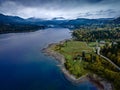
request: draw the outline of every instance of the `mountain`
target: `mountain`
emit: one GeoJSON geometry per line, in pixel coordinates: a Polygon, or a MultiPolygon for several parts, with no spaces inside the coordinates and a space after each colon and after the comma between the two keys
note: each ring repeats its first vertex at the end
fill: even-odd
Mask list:
{"type": "Polygon", "coordinates": [[[0,14],[0,33],[16,32],[31,31],[32,31],[43,28],[56,27],[62,27],[72,29],[74,29],[86,26],[86,27],[89,26],[104,26],[106,24],[111,24],[109,23],[114,22],[116,25],[116,23],[120,23],[120,17],[116,19],[111,18],[107,18],[93,19],[80,18],[69,20],[64,19],[66,18],[60,17],[56,17],[50,20],[47,20],[39,18],[32,17],[27,19],[24,19],[17,16],[11,16],[0,14]]]}
{"type": "Polygon", "coordinates": [[[114,18],[113,23],[117,24],[120,24],[120,17],[119,17],[115,19],[114,18]]]}
{"type": "Polygon", "coordinates": [[[29,21],[34,24],[39,25],[44,25],[48,27],[60,27],[73,28],[74,29],[75,28],[79,28],[83,25],[87,26],[96,25],[103,25],[107,23],[109,23],[110,20],[111,22],[112,18],[108,18],[94,19],[79,18],[75,19],[69,20],[64,19],[66,18],[60,17],[56,17],[58,18],[54,18],[50,20],[46,20],[37,18],[28,18],[27,21],[29,21]]]}
{"type": "Polygon", "coordinates": [[[63,17],[56,17],[51,20],[65,20],[65,18],[63,17]]]}
{"type": "MultiPolygon", "coordinates": [[[[107,18],[93,19],[80,18],[69,20],[64,19],[66,18],[60,17],[56,17],[50,20],[47,20],[39,18],[32,17],[27,19],[24,19],[17,16],[9,16],[1,14],[0,15],[0,23],[11,24],[17,23],[18,24],[27,24],[42,25],[65,25],[63,24],[70,25],[79,25],[83,24],[87,25],[96,24],[103,24],[107,23],[112,20],[114,19],[112,18],[107,18]]],[[[114,21],[120,21],[120,20],[117,20],[120,19],[120,18],[117,19],[114,21]]]]}
{"type": "Polygon", "coordinates": [[[9,16],[1,14],[0,15],[0,34],[5,33],[20,32],[24,32],[35,31],[36,30],[45,28],[45,26],[41,25],[37,25],[26,20],[17,16],[9,16]]]}
{"type": "Polygon", "coordinates": [[[50,20],[43,19],[39,18],[32,17],[25,20],[27,20],[27,21],[33,24],[38,25],[44,25],[48,27],[61,27],[61,23],[62,24],[66,22],[68,21],[61,17],[55,18],[54,18],[50,20]]]}
{"type": "Polygon", "coordinates": [[[108,23],[109,19],[92,19],[80,18],[76,18],[78,19],[70,20],[69,23],[72,24],[78,24],[76,25],[81,24],[89,25],[94,24],[103,24],[108,23]]]}
{"type": "Polygon", "coordinates": [[[17,16],[9,16],[1,14],[0,15],[0,23],[10,24],[15,23],[26,23],[26,21],[24,19],[17,16]]]}
{"type": "Polygon", "coordinates": [[[31,17],[31,18],[26,19],[26,21],[31,22],[40,22],[45,20],[40,18],[31,17]]]}
{"type": "Polygon", "coordinates": [[[65,21],[62,23],[60,25],[67,28],[74,29],[86,26],[93,26],[91,25],[98,26],[102,26],[109,23],[112,19],[109,18],[107,19],[108,18],[104,19],[105,18],[99,19],[94,19],[80,18],[76,18],[78,19],[67,20],[65,23],[65,21]]]}

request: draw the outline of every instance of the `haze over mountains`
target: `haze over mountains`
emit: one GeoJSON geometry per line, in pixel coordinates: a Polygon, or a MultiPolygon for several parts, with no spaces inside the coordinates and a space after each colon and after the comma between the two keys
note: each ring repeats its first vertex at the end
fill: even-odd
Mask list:
{"type": "Polygon", "coordinates": [[[0,33],[16,32],[27,31],[33,31],[37,29],[45,28],[50,27],[58,27],[73,28],[78,28],[82,25],[90,26],[91,25],[102,25],[113,22],[116,23],[120,23],[120,18],[115,19],[113,18],[107,18],[93,19],[79,18],[70,20],[66,19],[65,19],[62,17],[54,18],[50,20],[43,19],[31,17],[32,18],[24,19],[23,18],[16,16],[11,16],[0,14],[0,33]]]}
{"type": "Polygon", "coordinates": [[[48,20],[39,18],[32,17],[27,19],[24,19],[20,17],[16,16],[12,16],[0,14],[0,23],[7,23],[12,24],[10,23],[24,24],[29,24],[27,23],[31,24],[29,23],[34,24],[32,23],[37,24],[35,23],[42,24],[46,24],[43,22],[47,22],[45,23],[49,22],[47,23],[51,22],[51,24],[55,24],[56,22],[60,22],[60,21],[64,22],[65,21],[67,23],[72,24],[74,20],[74,23],[79,23],[79,24],[87,22],[91,23],[92,22],[100,22],[101,21],[102,22],[110,20],[113,20],[115,18],[107,18],[93,19],[82,18],[70,19],[69,20],[62,17],[56,17],[52,19],[48,20]]]}
{"type": "Polygon", "coordinates": [[[17,16],[9,16],[1,14],[0,15],[0,34],[3,33],[19,32],[23,32],[34,31],[39,29],[43,29],[45,27],[42,25],[38,25],[30,22],[24,19],[17,16]]]}

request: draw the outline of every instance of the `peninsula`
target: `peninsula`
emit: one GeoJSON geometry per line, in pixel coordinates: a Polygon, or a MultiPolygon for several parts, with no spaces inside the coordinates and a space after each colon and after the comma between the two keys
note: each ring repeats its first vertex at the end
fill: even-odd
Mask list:
{"type": "MultiPolygon", "coordinates": [[[[54,43],[47,46],[49,47],[43,49],[43,52],[48,55],[53,57],[60,62],[60,65],[59,65],[61,69],[67,78],[68,79],[73,82],[75,83],[79,83],[88,80],[90,81],[98,87],[98,90],[118,90],[119,86],[119,80],[116,80],[120,78],[119,74],[120,74],[119,70],[119,66],[109,59],[109,57],[104,56],[104,54],[103,50],[107,47],[118,47],[117,50],[119,50],[119,41],[116,41],[114,38],[114,44],[113,41],[109,39],[103,38],[100,40],[97,39],[97,35],[96,38],[92,38],[93,34],[95,34],[99,35],[100,30],[96,31],[92,31],[84,30],[85,31],[78,29],[80,30],[74,30],[72,33],[73,38],[71,39],[62,41],[58,43],[54,43]],[[85,35],[87,36],[84,36],[85,35]],[[116,45],[118,46],[115,46],[116,45]]],[[[101,28],[103,32],[104,34],[104,29],[106,28],[101,28]]],[[[109,31],[108,32],[109,34],[109,31]]],[[[116,32],[117,34],[117,31],[116,32]]],[[[119,59],[119,56],[118,57],[119,59]]]]}

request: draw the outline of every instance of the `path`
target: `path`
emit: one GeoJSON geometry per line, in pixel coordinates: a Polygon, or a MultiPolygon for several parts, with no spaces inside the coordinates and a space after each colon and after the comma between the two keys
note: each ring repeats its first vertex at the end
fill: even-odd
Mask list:
{"type": "Polygon", "coordinates": [[[119,70],[120,70],[120,67],[118,66],[114,63],[108,58],[100,54],[100,47],[97,47],[97,54],[108,61],[113,65],[119,70]]]}

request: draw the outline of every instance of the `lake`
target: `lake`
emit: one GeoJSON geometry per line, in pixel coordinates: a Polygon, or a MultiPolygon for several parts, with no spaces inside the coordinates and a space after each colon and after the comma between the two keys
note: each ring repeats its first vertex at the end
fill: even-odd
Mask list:
{"type": "Polygon", "coordinates": [[[48,44],[58,42],[62,40],[71,38],[71,34],[69,30],[70,29],[62,28],[48,28],[50,29],[40,30],[39,30],[35,32],[23,33],[19,33],[1,34],[0,37],[0,90],[97,90],[96,87],[89,82],[85,82],[81,83],[78,85],[73,84],[64,77],[64,74],[63,74],[58,66],[59,62],[48,56],[45,56],[41,51],[42,48],[47,47],[48,44]]]}

